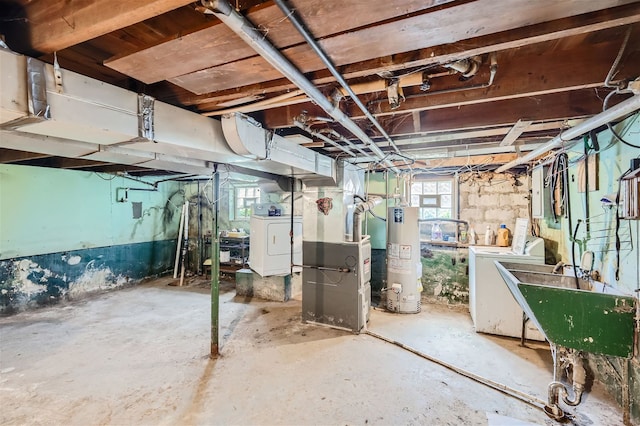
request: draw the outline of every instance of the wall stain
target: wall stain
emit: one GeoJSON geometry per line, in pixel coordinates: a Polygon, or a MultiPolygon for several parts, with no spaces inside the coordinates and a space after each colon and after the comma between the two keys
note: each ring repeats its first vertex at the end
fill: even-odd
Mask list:
{"type": "Polygon", "coordinates": [[[173,239],[160,241],[104,247],[33,256],[16,259],[0,260],[0,315],[8,315],[27,309],[50,305],[66,300],[73,300],[92,293],[112,290],[135,283],[143,278],[161,274],[172,269],[176,243],[173,239]]]}

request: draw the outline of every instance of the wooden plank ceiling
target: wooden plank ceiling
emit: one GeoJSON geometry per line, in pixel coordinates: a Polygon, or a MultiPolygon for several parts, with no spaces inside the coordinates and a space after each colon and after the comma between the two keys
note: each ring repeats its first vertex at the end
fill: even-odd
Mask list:
{"type": "MultiPolygon", "coordinates": [[[[511,130],[509,143],[502,144],[504,155],[474,159],[474,164],[498,164],[514,158],[514,145],[522,148],[556,135],[567,120],[581,119],[598,113],[609,90],[603,85],[629,28],[631,36],[614,75],[617,82],[640,77],[640,0],[510,0],[506,3],[493,0],[288,0],[288,4],[392,138],[405,153],[420,155],[437,148],[497,147],[511,130]],[[446,65],[469,58],[479,66],[466,78],[446,65]],[[399,105],[390,105],[387,86],[397,80],[402,92],[399,105]],[[492,81],[491,60],[498,66],[492,81]]],[[[324,119],[327,115],[212,14],[207,14],[198,2],[179,0],[126,0],[70,2],[66,0],[16,0],[3,2],[0,29],[8,45],[16,51],[52,62],[54,51],[62,67],[213,117],[229,111],[243,111],[284,135],[305,133],[293,125],[293,117],[302,117],[317,131],[332,129],[359,144],[345,128],[324,119]]],[[[273,1],[237,0],[230,3],[256,26],[272,44],[329,97],[339,88],[335,79],[273,1]]],[[[377,141],[382,136],[350,98],[343,95],[338,105],[377,141]]],[[[39,155],[3,150],[0,161],[41,164],[48,162],[39,155]]],[[[95,168],[101,165],[50,160],[57,167],[95,168]]],[[[315,142],[313,148],[334,156],[340,151],[315,142]]],[[[443,166],[458,167],[453,159],[443,166]]],[[[625,98],[618,95],[612,104],[625,98]]]]}

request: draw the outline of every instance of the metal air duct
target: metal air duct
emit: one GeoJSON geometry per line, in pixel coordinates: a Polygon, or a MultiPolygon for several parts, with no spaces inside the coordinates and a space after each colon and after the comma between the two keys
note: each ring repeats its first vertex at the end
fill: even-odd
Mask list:
{"type": "Polygon", "coordinates": [[[309,178],[317,176],[335,181],[335,160],[289,141],[247,121],[243,115],[234,116],[224,132],[220,121],[128,91],[38,60],[0,49],[0,81],[3,89],[0,93],[0,147],[71,158],[77,158],[186,173],[207,174],[212,173],[215,163],[236,164],[248,169],[257,170],[290,177],[309,178]]]}

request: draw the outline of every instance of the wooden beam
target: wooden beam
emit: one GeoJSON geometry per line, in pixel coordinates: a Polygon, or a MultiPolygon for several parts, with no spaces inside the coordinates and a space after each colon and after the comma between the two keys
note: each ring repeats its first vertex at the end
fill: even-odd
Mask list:
{"type": "MultiPolygon", "coordinates": [[[[190,34],[180,34],[157,45],[134,53],[115,57],[105,61],[105,65],[146,83],[150,83],[174,78],[200,70],[257,56],[254,50],[223,24],[216,21],[215,24],[190,34]]],[[[291,3],[296,12],[307,25],[308,29],[316,38],[320,38],[420,11],[450,2],[454,0],[388,0],[384,2],[372,2],[368,0],[350,0],[346,13],[344,0],[297,0],[291,3]]],[[[304,39],[283,15],[274,3],[249,10],[247,17],[253,24],[260,28],[274,45],[280,48],[284,48],[305,43],[304,39]]],[[[275,71],[269,66],[268,71],[275,71]]]]}
{"type": "MultiPolygon", "coordinates": [[[[428,168],[430,169],[437,168],[458,167],[467,166],[504,164],[515,159],[518,155],[515,153],[506,153],[504,154],[487,154],[463,157],[446,158],[442,159],[418,160],[412,165],[412,168],[428,168]]],[[[396,164],[400,167],[400,163],[396,164]]]]}
{"type": "Polygon", "coordinates": [[[103,173],[111,173],[124,172],[131,173],[146,172],[143,174],[157,174],[161,175],[174,173],[172,172],[160,171],[160,173],[155,172],[155,169],[134,165],[129,165],[113,164],[103,163],[102,165],[86,166],[78,168],[79,170],[92,171],[103,173]]]}
{"type": "MultiPolygon", "coordinates": [[[[497,126],[512,125],[519,119],[523,118],[534,121],[554,121],[566,119],[587,117],[602,112],[602,94],[598,95],[594,90],[583,89],[573,91],[516,99],[509,99],[492,102],[490,107],[484,104],[473,104],[425,111],[421,112],[422,132],[439,132],[497,126]]],[[[378,119],[382,126],[392,135],[415,133],[410,114],[401,114],[396,116],[386,116],[378,119]]]]}
{"type": "MultiPolygon", "coordinates": [[[[591,12],[619,5],[619,0],[602,0],[595,2],[580,0],[557,1],[542,7],[539,3],[528,0],[509,0],[510,19],[494,19],[504,13],[504,5],[493,0],[477,0],[449,8],[441,9],[415,16],[322,39],[318,42],[331,58],[333,63],[338,66],[401,53],[414,50],[455,43],[468,39],[516,29],[520,27],[591,12]]],[[[281,74],[262,58],[254,56],[249,58],[216,66],[169,79],[173,83],[197,94],[201,94],[280,78],[281,74]]],[[[315,71],[326,68],[317,55],[307,44],[300,44],[282,50],[283,54],[304,73],[315,71]]]]}
{"type": "MultiPolygon", "coordinates": [[[[508,99],[536,97],[554,93],[576,90],[582,88],[595,88],[602,87],[604,79],[617,53],[616,43],[604,43],[571,49],[550,49],[546,51],[547,45],[537,45],[519,49],[513,52],[505,52],[498,55],[498,72],[492,87],[478,87],[479,83],[487,82],[489,78],[489,71],[486,65],[473,80],[461,83],[454,78],[445,77],[433,81],[431,92],[409,94],[405,93],[407,97],[398,109],[392,110],[384,97],[377,101],[370,101],[368,106],[370,111],[378,117],[387,115],[394,116],[404,112],[422,111],[499,101],[508,99]],[[469,90],[447,91],[452,88],[470,88],[469,90]]],[[[310,114],[316,114],[317,107],[310,104],[299,104],[293,106],[265,111],[263,117],[264,123],[268,128],[290,127],[292,118],[305,109],[310,114]]],[[[625,62],[618,77],[622,78],[640,75],[640,48],[625,55],[625,62]]],[[[353,118],[360,118],[364,115],[357,107],[349,106],[345,112],[353,118]]],[[[523,115],[510,122],[514,123],[519,118],[530,119],[523,115]]],[[[530,99],[523,104],[530,104],[530,99]]]]}
{"type": "MultiPolygon", "coordinates": [[[[418,146],[422,148],[427,148],[434,145],[465,140],[483,140],[495,141],[507,134],[510,128],[507,126],[500,125],[487,128],[474,129],[470,129],[448,132],[437,132],[425,133],[422,127],[418,130],[405,136],[396,134],[399,138],[394,139],[395,144],[402,149],[418,146]]],[[[559,133],[565,123],[565,119],[557,121],[546,121],[533,124],[528,128],[528,132],[534,132],[537,134],[545,134],[543,133],[555,134],[559,133]]]]}
{"type": "MultiPolygon", "coordinates": [[[[347,65],[340,67],[341,74],[348,79],[356,78],[376,74],[383,71],[395,72],[431,64],[445,63],[457,59],[520,47],[537,43],[582,35],[593,32],[640,22],[640,2],[614,8],[525,27],[490,35],[465,40],[464,45],[451,44],[402,53],[347,65]]],[[[217,102],[248,94],[263,94],[274,93],[295,88],[286,78],[269,81],[220,91],[200,96],[181,95],[179,101],[187,105],[199,105],[200,111],[206,111],[214,106],[217,102]]],[[[316,84],[324,84],[336,81],[325,69],[309,74],[310,79],[316,84]]]]}
{"type": "Polygon", "coordinates": [[[0,163],[13,163],[17,162],[35,160],[50,157],[46,154],[23,151],[14,150],[12,149],[0,148],[0,163]]]}
{"type": "Polygon", "coordinates": [[[51,53],[83,42],[118,29],[134,24],[193,2],[192,0],[111,0],[107,2],[98,0],[70,1],[66,0],[26,1],[26,16],[28,20],[30,37],[29,44],[31,49],[43,53],[51,53]]]}
{"type": "Polygon", "coordinates": [[[58,157],[53,156],[44,158],[23,160],[18,163],[25,165],[69,169],[76,169],[86,167],[91,167],[105,165],[109,163],[76,158],[58,157]]]}
{"type": "Polygon", "coordinates": [[[499,146],[509,146],[513,144],[520,136],[524,131],[528,129],[533,122],[532,120],[525,120],[519,119],[504,137],[499,146]]]}

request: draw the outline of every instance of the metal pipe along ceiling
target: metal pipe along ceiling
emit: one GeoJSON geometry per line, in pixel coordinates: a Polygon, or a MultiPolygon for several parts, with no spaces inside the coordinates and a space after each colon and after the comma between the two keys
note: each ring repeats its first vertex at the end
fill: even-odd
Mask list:
{"type": "Polygon", "coordinates": [[[397,146],[375,118],[360,100],[352,89],[335,67],[330,59],[322,49],[315,39],[309,33],[302,23],[298,19],[294,11],[289,9],[283,0],[275,0],[276,4],[281,10],[310,46],[321,59],[328,69],[362,111],[372,124],[373,123],[383,136],[395,150],[398,154],[400,151],[397,146]]]}
{"type": "Polygon", "coordinates": [[[201,0],[202,5],[212,11],[218,18],[276,69],[301,89],[328,114],[337,122],[359,139],[382,161],[393,171],[397,174],[401,173],[375,143],[360,127],[338,108],[333,105],[303,74],[274,47],[254,25],[234,9],[227,1],[219,0],[201,0]]]}
{"type": "Polygon", "coordinates": [[[298,120],[294,120],[294,125],[299,128],[318,138],[331,145],[339,149],[353,157],[357,156],[350,149],[339,144],[325,136],[319,133],[314,131],[308,126],[298,120]]]}
{"type": "Polygon", "coordinates": [[[637,94],[632,97],[600,113],[565,131],[540,147],[496,169],[496,173],[500,173],[539,157],[551,150],[559,147],[571,140],[576,138],[592,130],[633,112],[640,109],[640,94],[637,94]]]}

